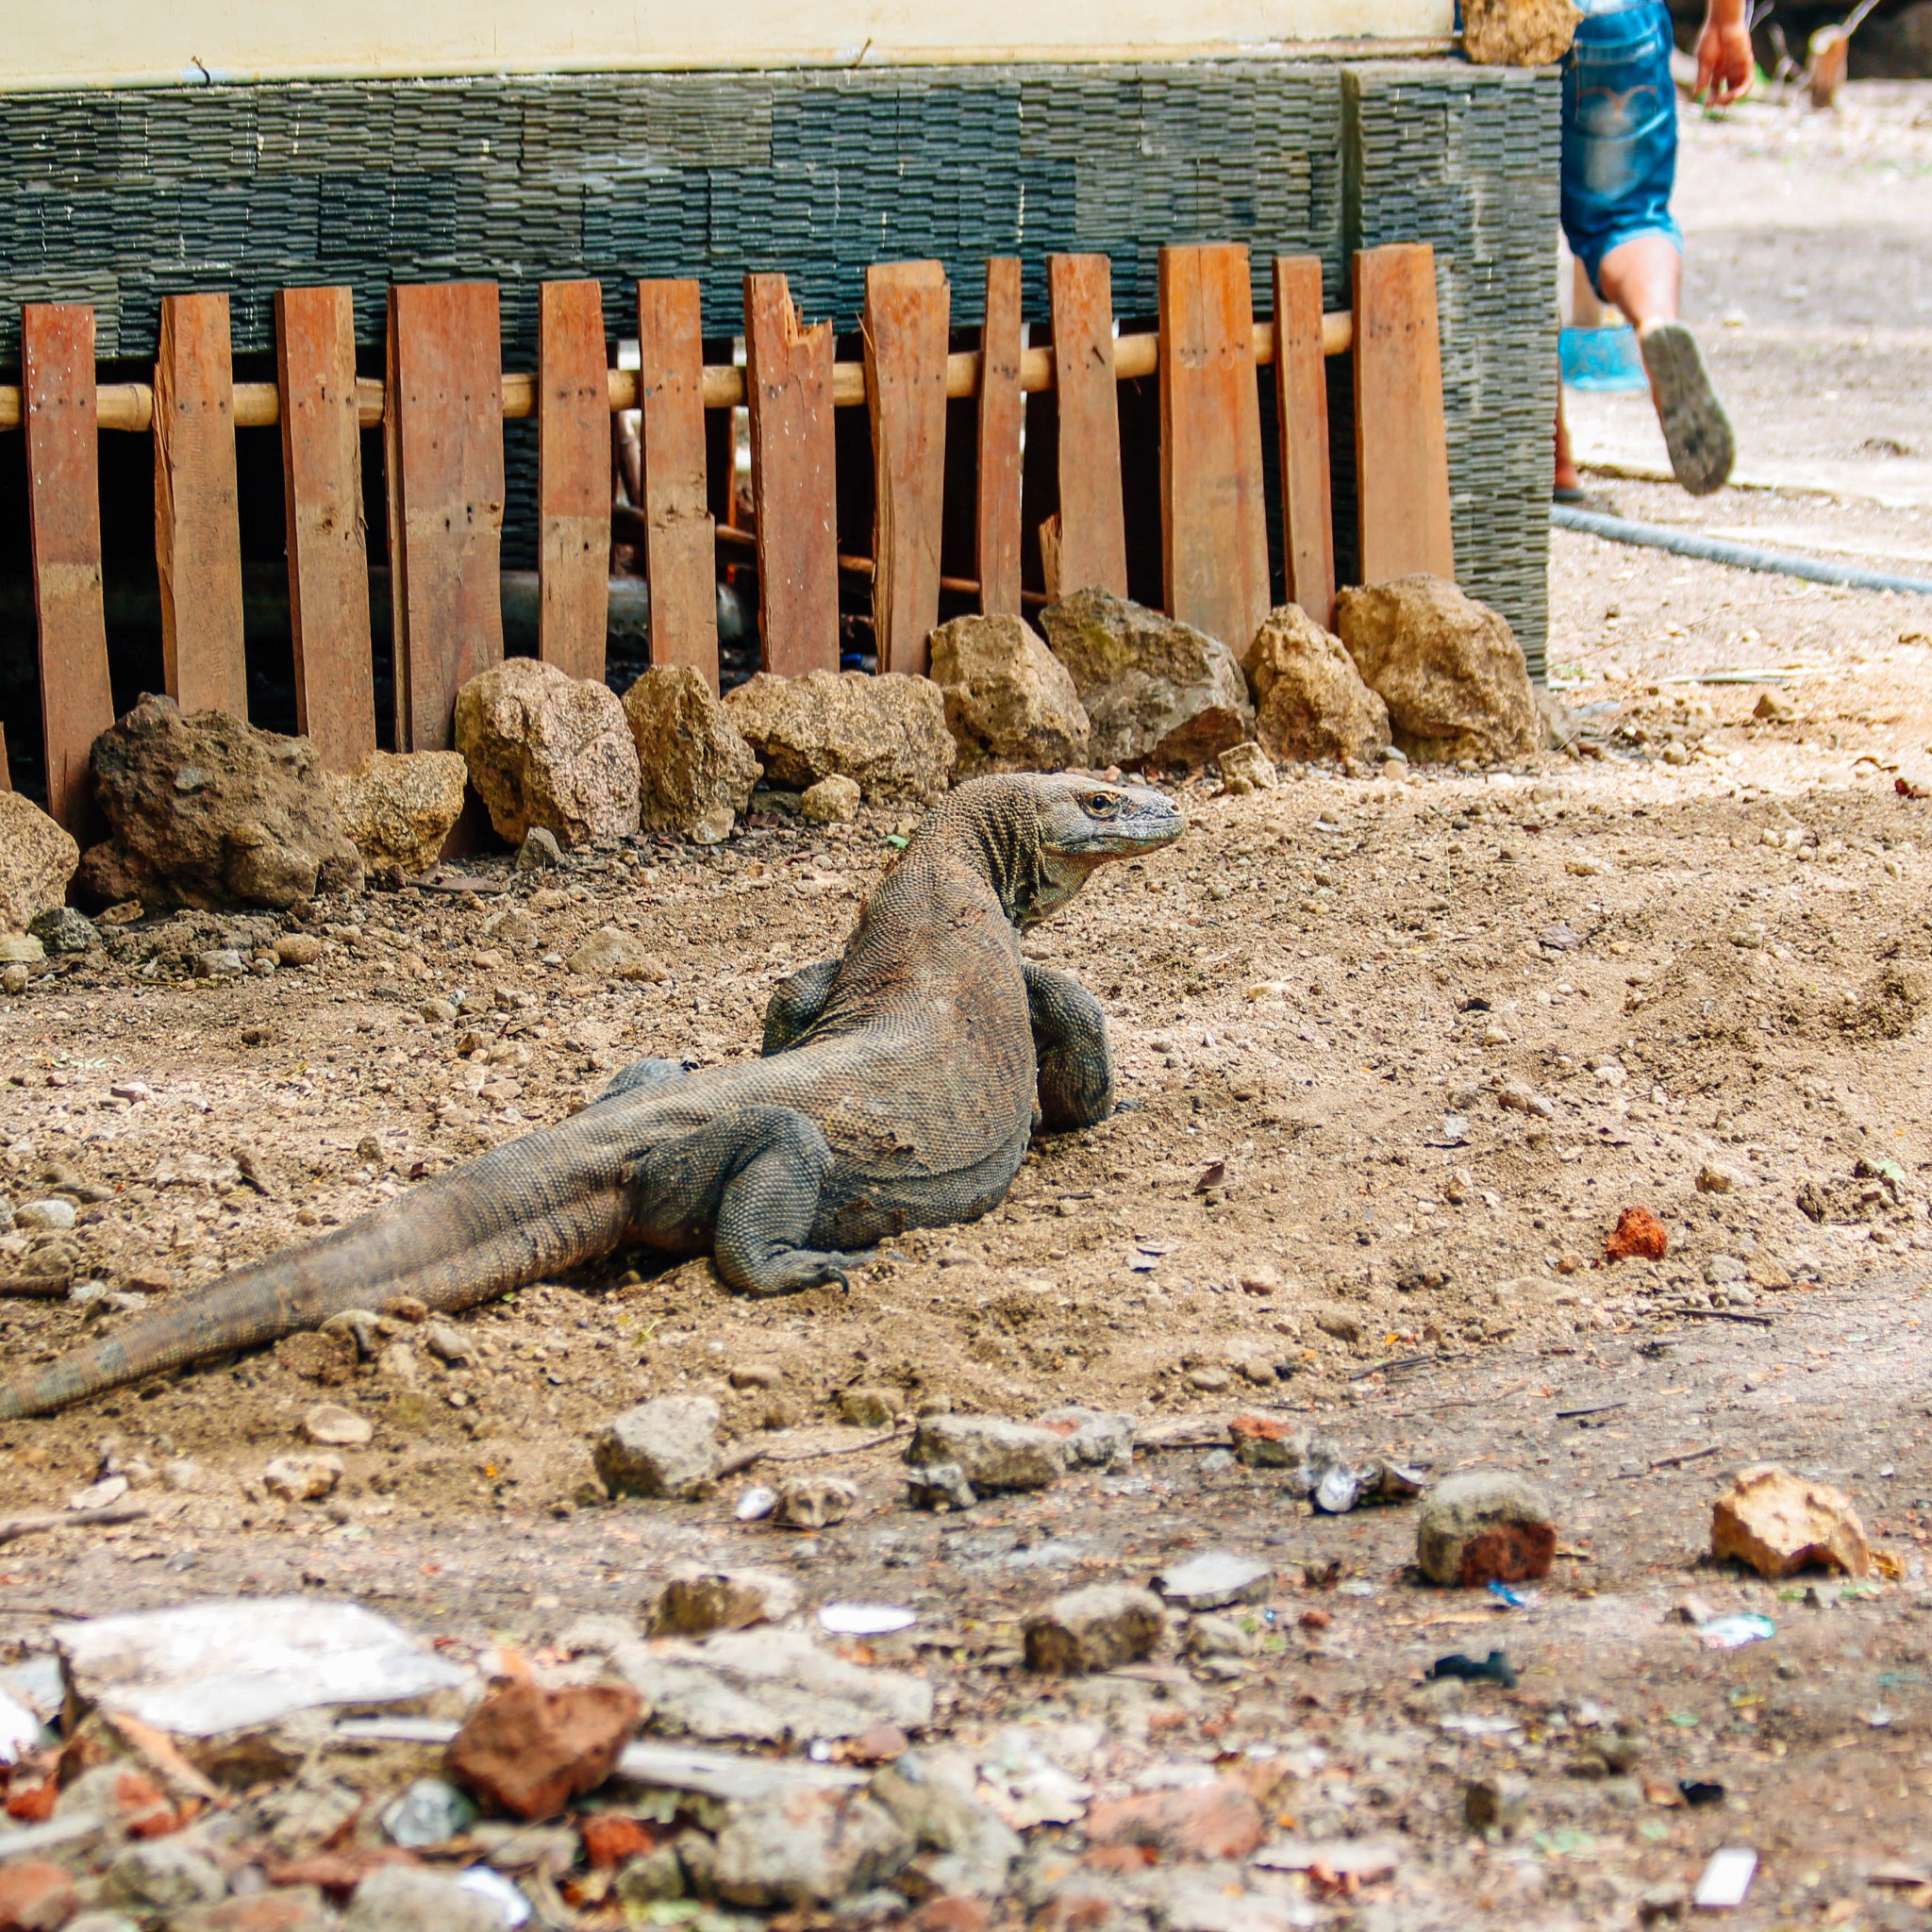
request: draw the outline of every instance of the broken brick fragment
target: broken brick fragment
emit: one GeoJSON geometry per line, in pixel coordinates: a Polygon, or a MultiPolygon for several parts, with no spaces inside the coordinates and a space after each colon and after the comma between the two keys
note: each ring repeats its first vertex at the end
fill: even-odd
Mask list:
{"type": "Polygon", "coordinates": [[[1641,1258],[1656,1261],[1665,1258],[1669,1245],[1668,1234],[1662,1224],[1645,1208],[1632,1205],[1622,1210],[1615,1227],[1605,1242],[1605,1257],[1612,1262],[1626,1258],[1641,1258]]]}
{"type": "Polygon", "coordinates": [[[585,1794],[608,1779],[642,1714],[641,1699],[627,1685],[601,1684],[545,1690],[525,1675],[496,1685],[476,1707],[449,1748],[448,1764],[452,1775],[490,1807],[533,1822],[557,1816],[570,1800],[585,1794]]]}

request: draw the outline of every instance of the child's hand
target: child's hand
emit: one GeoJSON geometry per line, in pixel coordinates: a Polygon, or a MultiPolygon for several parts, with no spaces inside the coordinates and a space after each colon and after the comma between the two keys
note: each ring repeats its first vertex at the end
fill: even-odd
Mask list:
{"type": "Polygon", "coordinates": [[[1747,91],[1755,75],[1755,58],[1749,33],[1741,21],[1724,22],[1707,17],[1697,42],[1697,95],[1719,107],[1729,105],[1747,91]]]}

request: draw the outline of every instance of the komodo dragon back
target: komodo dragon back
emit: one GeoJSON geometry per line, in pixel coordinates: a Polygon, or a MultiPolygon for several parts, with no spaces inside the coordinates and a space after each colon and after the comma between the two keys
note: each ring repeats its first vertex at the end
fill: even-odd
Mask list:
{"type": "Polygon", "coordinates": [[[795,974],[773,996],[763,1057],[688,1075],[671,1062],[640,1062],[579,1114],[478,1156],[324,1238],[224,1277],[0,1390],[0,1420],[47,1413],[110,1388],[320,1325],[338,1314],[415,1302],[435,1310],[458,1310],[635,1241],[677,1254],[711,1250],[726,1281],[751,1293],[776,1293],[844,1277],[845,1257],[831,1244],[865,1245],[896,1228],[973,1218],[1004,1198],[1036,1117],[1050,1128],[1103,1119],[1111,1106],[1111,1066],[1098,1004],[1072,979],[1022,961],[1017,932],[1064,906],[1099,865],[1167,845],[1185,828],[1183,816],[1158,791],[1064,774],[978,778],[956,789],[933,809],[867,902],[843,956],[795,974]]]}

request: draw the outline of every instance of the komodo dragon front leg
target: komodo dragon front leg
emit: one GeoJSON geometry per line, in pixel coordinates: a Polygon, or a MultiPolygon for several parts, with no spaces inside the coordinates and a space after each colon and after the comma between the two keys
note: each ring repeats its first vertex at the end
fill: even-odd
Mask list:
{"type": "Polygon", "coordinates": [[[1111,1116],[1114,1103],[1114,1068],[1103,1008],[1093,994],[1068,974],[1028,962],[1024,968],[1038,1066],[1038,1096],[1043,1129],[1057,1133],[1094,1125],[1111,1116]]]}

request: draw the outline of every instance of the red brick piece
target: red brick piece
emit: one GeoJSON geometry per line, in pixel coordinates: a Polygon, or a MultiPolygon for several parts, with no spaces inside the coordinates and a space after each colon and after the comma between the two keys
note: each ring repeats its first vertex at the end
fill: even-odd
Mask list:
{"type": "Polygon", "coordinates": [[[592,1868],[608,1870],[617,1868],[655,1848],[658,1836],[649,1825],[628,1815],[608,1812],[587,1816],[580,1821],[580,1834],[586,1859],[592,1868]]]}
{"type": "Polygon", "coordinates": [[[1253,1796],[1240,1784],[1225,1780],[1208,1785],[1095,1802],[1088,1817],[1088,1839],[1093,1844],[1133,1844],[1152,1848],[1162,1857],[1176,1859],[1243,1859],[1260,1844],[1265,1834],[1264,1819],[1253,1796]]]}
{"type": "Polygon", "coordinates": [[[75,1915],[76,1899],[74,1882],[63,1869],[47,1862],[26,1862],[0,1870],[0,1932],[56,1932],[75,1915]]]}
{"type": "Polygon", "coordinates": [[[1615,1228],[1605,1241],[1605,1257],[1611,1262],[1635,1257],[1655,1261],[1666,1258],[1669,1243],[1667,1231],[1659,1221],[1644,1208],[1632,1206],[1622,1211],[1615,1228]]]}
{"type": "Polygon", "coordinates": [[[490,1806],[533,1822],[555,1817],[572,1798],[590,1792],[608,1776],[639,1720],[642,1702],[629,1687],[609,1684],[546,1690],[525,1677],[497,1685],[482,1700],[451,1744],[448,1761],[452,1774],[490,1806]]]}

